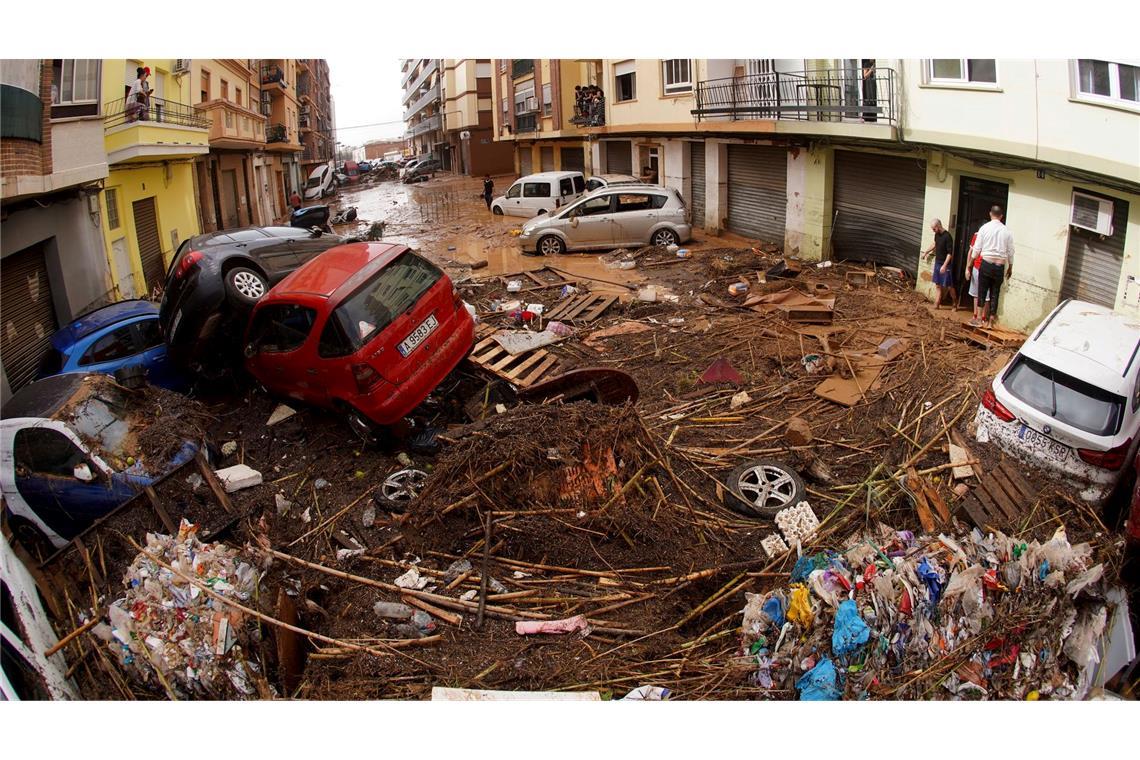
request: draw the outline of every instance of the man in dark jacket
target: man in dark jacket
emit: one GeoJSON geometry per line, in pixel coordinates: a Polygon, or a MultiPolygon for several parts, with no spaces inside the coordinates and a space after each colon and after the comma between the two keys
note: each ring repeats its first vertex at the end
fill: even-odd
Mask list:
{"type": "Polygon", "coordinates": [[[494,184],[489,175],[485,175],[483,181],[483,190],[482,195],[485,201],[487,208],[490,209],[494,191],[494,184]]]}

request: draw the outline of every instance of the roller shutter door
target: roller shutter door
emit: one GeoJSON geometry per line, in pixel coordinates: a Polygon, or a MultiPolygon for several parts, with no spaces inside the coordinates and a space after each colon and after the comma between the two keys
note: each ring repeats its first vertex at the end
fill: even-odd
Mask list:
{"type": "Polygon", "coordinates": [[[766,146],[728,145],[728,213],[727,228],[736,233],[782,246],[785,234],[787,195],[786,185],[787,171],[787,152],[785,148],[766,146]]]}
{"type": "Polygon", "coordinates": [[[694,226],[703,228],[706,224],[705,215],[705,144],[695,142],[690,145],[691,149],[690,160],[691,194],[690,203],[692,214],[692,222],[694,226]]]}
{"type": "Polygon", "coordinates": [[[606,173],[632,175],[632,145],[630,141],[607,141],[606,146],[606,173]]]}
{"type": "Polygon", "coordinates": [[[541,171],[545,172],[550,171],[554,171],[554,151],[553,147],[543,147],[540,149],[541,171]]]}
{"type": "Polygon", "coordinates": [[[837,151],[835,159],[834,199],[835,225],[833,239],[836,258],[870,262],[902,268],[912,277],[917,277],[922,233],[926,174],[925,163],[916,159],[841,151],[837,151]]]}
{"type": "MultiPolygon", "coordinates": [[[[165,277],[165,269],[162,257],[155,206],[155,199],[151,197],[139,201],[135,201],[132,205],[135,227],[147,295],[154,293],[155,288],[163,285],[165,277]]],[[[236,177],[235,172],[228,172],[232,178],[236,177]]],[[[233,191],[236,193],[236,184],[233,191]]]]}
{"type": "MultiPolygon", "coordinates": [[[[1103,238],[1094,232],[1070,226],[1070,231],[1061,296],[1114,308],[1122,266],[1126,227],[1128,219],[1128,203],[1117,199],[1104,197],[1114,202],[1113,223],[1114,236],[1103,238]]],[[[1015,271],[1017,266],[1016,242],[1015,238],[1015,271]]]]}
{"type": "Polygon", "coordinates": [[[585,171],[584,150],[580,147],[563,147],[560,149],[561,161],[561,169],[565,171],[585,171]]]}
{"type": "Polygon", "coordinates": [[[44,254],[44,244],[41,243],[0,260],[0,337],[0,351],[10,388],[14,392],[32,380],[37,372],[39,364],[50,345],[50,338],[58,328],[44,254]]]}
{"type": "Polygon", "coordinates": [[[527,146],[519,149],[520,176],[526,176],[533,173],[533,157],[531,147],[527,146]]]}

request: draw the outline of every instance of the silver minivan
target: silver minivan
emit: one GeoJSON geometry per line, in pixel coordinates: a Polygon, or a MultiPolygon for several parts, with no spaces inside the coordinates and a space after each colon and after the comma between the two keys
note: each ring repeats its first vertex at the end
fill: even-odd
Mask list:
{"type": "Polygon", "coordinates": [[[590,193],[556,214],[533,219],[525,224],[518,239],[525,253],[558,254],[570,251],[613,248],[620,246],[664,245],[684,243],[692,237],[689,213],[682,198],[674,189],[653,185],[642,184],[607,187],[590,193]]]}

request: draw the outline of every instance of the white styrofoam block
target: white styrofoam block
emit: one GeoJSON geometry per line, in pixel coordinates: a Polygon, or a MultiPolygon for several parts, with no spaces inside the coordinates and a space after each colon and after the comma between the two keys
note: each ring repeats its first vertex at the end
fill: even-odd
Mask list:
{"type": "Polygon", "coordinates": [[[778,533],[773,533],[762,540],[761,545],[769,559],[771,559],[789,551],[789,547],[778,533]]]}
{"type": "Polygon", "coordinates": [[[819,521],[807,501],[801,501],[793,507],[786,508],[777,513],[775,521],[780,528],[788,545],[792,545],[798,542],[802,543],[813,535],[819,526],[819,521]]]}
{"type": "Polygon", "coordinates": [[[246,488],[262,484],[262,473],[243,464],[240,464],[214,471],[227,493],[231,493],[246,488]]]}

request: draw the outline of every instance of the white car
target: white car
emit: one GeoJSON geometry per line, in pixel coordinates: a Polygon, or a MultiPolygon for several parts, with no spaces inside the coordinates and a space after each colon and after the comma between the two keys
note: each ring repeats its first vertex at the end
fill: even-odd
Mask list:
{"type": "Polygon", "coordinates": [[[1083,500],[1098,503],[1108,498],[1137,452],[1140,432],[1140,320],[1097,305],[1067,299],[1052,311],[995,379],[984,395],[976,415],[977,441],[992,442],[1016,458],[1062,475],[1079,485],[1083,500]]]}
{"type": "Polygon", "coordinates": [[[586,187],[588,193],[601,188],[617,185],[637,185],[644,184],[643,180],[631,175],[617,174],[602,174],[591,176],[586,182],[586,187]]]}
{"type": "Polygon", "coordinates": [[[587,190],[584,175],[578,171],[553,171],[533,174],[522,177],[511,185],[506,194],[492,200],[491,211],[497,215],[508,215],[526,217],[532,217],[545,213],[550,213],[578,199],[587,190]]]}
{"type": "Polygon", "coordinates": [[[317,200],[335,192],[334,170],[326,163],[315,168],[310,175],[303,191],[305,200],[317,200]]]}

